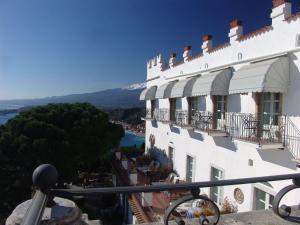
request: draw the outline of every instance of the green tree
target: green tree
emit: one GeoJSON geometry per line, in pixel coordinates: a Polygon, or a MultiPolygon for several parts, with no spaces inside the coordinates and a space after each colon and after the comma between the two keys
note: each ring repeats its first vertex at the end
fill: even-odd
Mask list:
{"type": "Polygon", "coordinates": [[[113,124],[109,122],[108,115],[90,104],[80,103],[74,104],[50,104],[46,106],[39,106],[23,112],[0,127],[0,174],[1,178],[0,183],[0,214],[4,215],[9,212],[20,202],[30,197],[31,178],[32,172],[37,166],[43,163],[51,163],[59,170],[59,183],[77,180],[77,171],[84,169],[87,171],[92,170],[97,165],[106,163],[110,150],[118,147],[121,139],[124,135],[123,128],[119,125],[113,124]]]}

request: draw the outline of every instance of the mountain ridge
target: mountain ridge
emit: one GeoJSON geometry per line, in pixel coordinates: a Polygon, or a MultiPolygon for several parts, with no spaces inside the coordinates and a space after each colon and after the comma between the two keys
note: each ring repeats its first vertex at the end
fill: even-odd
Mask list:
{"type": "Polygon", "coordinates": [[[139,84],[133,84],[129,86],[122,88],[108,89],[89,93],[71,94],[59,96],[54,96],[42,98],[28,99],[0,100],[0,104],[5,105],[5,104],[10,105],[18,105],[21,107],[41,105],[52,103],[65,103],[86,102],[90,103],[98,107],[103,108],[129,108],[140,107],[144,106],[144,102],[139,100],[139,96],[141,92],[145,87],[144,82],[139,84]]]}

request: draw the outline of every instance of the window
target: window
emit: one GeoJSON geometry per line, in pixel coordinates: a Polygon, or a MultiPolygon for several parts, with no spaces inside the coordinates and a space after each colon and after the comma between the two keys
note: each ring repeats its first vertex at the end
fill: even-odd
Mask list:
{"type": "MultiPolygon", "coordinates": [[[[210,198],[216,203],[220,205],[222,203],[223,197],[223,187],[211,187],[210,190],[210,198]]],[[[221,179],[225,178],[223,176],[223,171],[213,167],[211,169],[211,181],[223,180],[221,179]]]]}
{"type": "Polygon", "coordinates": [[[263,124],[276,125],[278,125],[278,118],[280,114],[281,110],[280,109],[280,93],[264,93],[263,96],[263,108],[262,113],[263,111],[263,116],[262,121],[263,119],[263,124]]]}
{"type": "Polygon", "coordinates": [[[156,100],[151,100],[151,118],[154,118],[154,114],[156,105],[156,100]]]}
{"type": "Polygon", "coordinates": [[[274,196],[257,188],[255,188],[254,191],[254,210],[268,209],[272,208],[273,200],[274,200],[274,196]]]}
{"type": "Polygon", "coordinates": [[[187,156],[186,172],[186,181],[189,182],[193,182],[194,168],[195,161],[194,158],[188,155],[187,156]]]}
{"type": "Polygon", "coordinates": [[[174,121],[175,119],[176,102],[176,98],[171,98],[173,99],[169,99],[170,103],[170,121],[174,121]]]}
{"type": "Polygon", "coordinates": [[[199,97],[191,97],[190,99],[191,109],[192,113],[194,111],[198,111],[200,107],[199,102],[199,97]]]}
{"type": "Polygon", "coordinates": [[[215,96],[215,112],[218,120],[219,119],[223,119],[225,118],[226,106],[227,105],[226,96],[221,96],[221,95],[219,96],[215,96]]]}
{"type": "Polygon", "coordinates": [[[173,166],[174,164],[174,148],[170,146],[168,148],[168,155],[169,159],[173,166]]]}

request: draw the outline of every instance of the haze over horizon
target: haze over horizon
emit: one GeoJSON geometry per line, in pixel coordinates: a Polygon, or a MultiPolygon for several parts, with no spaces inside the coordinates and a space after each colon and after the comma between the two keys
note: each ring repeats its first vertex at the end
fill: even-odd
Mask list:
{"type": "MultiPolygon", "coordinates": [[[[146,80],[146,61],[162,52],[164,59],[168,59],[171,52],[176,52],[180,57],[183,52],[183,46],[192,45],[194,54],[200,53],[202,41],[201,37],[206,34],[213,34],[213,46],[228,41],[229,22],[236,18],[243,20],[245,33],[270,24],[271,0],[260,0],[246,1],[226,0],[210,1],[188,0],[184,1],[176,0],[154,0],[150,2],[145,0],[132,0],[128,1],[112,0],[90,0],[86,1],[78,0],[29,0],[25,1],[19,0],[12,1],[6,0],[0,0],[0,99],[15,99],[38,98],[99,91],[112,88],[123,87],[133,83],[139,83],[146,80]]],[[[300,0],[293,0],[293,9],[299,12],[300,0]]]]}

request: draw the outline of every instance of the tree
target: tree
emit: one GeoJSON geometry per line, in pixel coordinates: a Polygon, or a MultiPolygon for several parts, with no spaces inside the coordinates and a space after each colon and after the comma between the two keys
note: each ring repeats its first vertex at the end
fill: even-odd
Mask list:
{"type": "Polygon", "coordinates": [[[50,104],[46,106],[39,106],[23,112],[0,127],[0,174],[1,178],[0,183],[0,211],[2,215],[13,209],[16,205],[30,196],[31,179],[32,171],[39,165],[43,163],[51,163],[59,170],[59,183],[74,181],[77,177],[78,170],[92,170],[95,166],[105,162],[110,150],[118,147],[121,139],[124,135],[123,128],[119,125],[113,124],[109,122],[108,115],[90,104],[80,103],[73,104],[50,104]]]}

